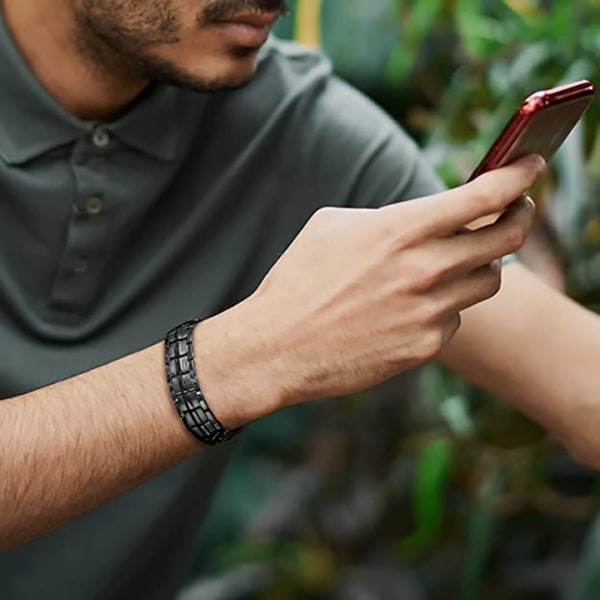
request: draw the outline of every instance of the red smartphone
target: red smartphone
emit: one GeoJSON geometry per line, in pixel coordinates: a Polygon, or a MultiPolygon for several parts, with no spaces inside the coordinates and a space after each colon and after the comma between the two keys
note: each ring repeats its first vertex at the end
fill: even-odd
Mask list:
{"type": "Polygon", "coordinates": [[[595,97],[595,88],[588,80],[581,80],[569,84],[547,90],[539,91],[529,96],[517,111],[471,176],[469,181],[488,171],[504,166],[528,154],[540,154],[548,162],[583,116],[595,97]]]}

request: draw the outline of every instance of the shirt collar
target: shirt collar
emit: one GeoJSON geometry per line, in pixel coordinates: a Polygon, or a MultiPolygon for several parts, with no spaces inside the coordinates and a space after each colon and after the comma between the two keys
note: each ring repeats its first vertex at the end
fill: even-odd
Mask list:
{"type": "MultiPolygon", "coordinates": [[[[0,12],[0,128],[0,156],[7,164],[22,164],[58,147],[69,144],[84,136],[89,135],[98,124],[79,119],[62,107],[48,92],[31,71],[16,46],[0,12]]],[[[114,122],[103,124],[125,144],[161,160],[171,160],[176,157],[182,130],[187,97],[191,92],[170,86],[156,85],[147,90],[134,107],[114,122]]]]}
{"type": "Polygon", "coordinates": [[[113,123],[106,125],[122,142],[140,151],[162,160],[168,161],[176,159],[181,140],[184,120],[187,110],[189,97],[193,92],[167,85],[152,85],[137,102],[135,106],[113,123]]]}

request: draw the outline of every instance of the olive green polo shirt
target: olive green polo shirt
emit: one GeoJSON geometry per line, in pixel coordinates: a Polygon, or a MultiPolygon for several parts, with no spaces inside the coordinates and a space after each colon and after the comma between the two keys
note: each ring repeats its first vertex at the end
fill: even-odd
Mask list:
{"type": "MultiPolygon", "coordinates": [[[[249,295],[316,209],[323,206],[372,207],[439,191],[440,184],[405,134],[368,100],[331,75],[330,65],[322,56],[292,44],[272,40],[262,53],[256,78],[244,89],[206,94],[164,86],[152,86],[128,113],[109,123],[82,122],[58,105],[27,68],[0,19],[0,398],[12,397],[99,366],[161,340],[168,329],[184,320],[216,314],[249,295]]],[[[225,447],[206,451],[59,530],[0,556],[0,596],[2,600],[75,599],[171,599],[190,561],[190,553],[209,499],[230,450],[225,447]]]]}

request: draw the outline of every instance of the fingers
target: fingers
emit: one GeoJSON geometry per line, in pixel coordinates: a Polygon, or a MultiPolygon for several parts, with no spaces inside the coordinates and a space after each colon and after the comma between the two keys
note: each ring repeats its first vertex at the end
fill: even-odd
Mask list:
{"type": "Polygon", "coordinates": [[[461,317],[459,312],[451,312],[446,318],[443,324],[444,328],[443,331],[442,346],[445,346],[449,343],[460,328],[461,324],[461,317]]]}
{"type": "Polygon", "coordinates": [[[440,233],[448,233],[476,220],[491,214],[501,212],[517,199],[525,195],[530,188],[535,184],[545,171],[545,164],[542,158],[534,155],[520,160],[506,167],[486,173],[465,186],[451,190],[446,194],[441,196],[439,204],[440,226],[440,233]]]}
{"type": "Polygon", "coordinates": [[[449,274],[471,271],[519,250],[533,227],[535,222],[535,205],[529,197],[524,197],[510,205],[495,223],[473,231],[462,232],[454,237],[435,240],[428,245],[428,250],[445,257],[445,271],[449,274]]]}
{"type": "Polygon", "coordinates": [[[503,211],[516,199],[524,195],[532,187],[545,171],[545,164],[542,158],[536,155],[532,155],[523,158],[508,166],[488,172],[469,183],[449,191],[410,202],[386,207],[382,210],[387,211],[386,218],[395,210],[400,211],[400,207],[409,204],[414,212],[422,238],[449,235],[464,226],[484,216],[503,211]]]}
{"type": "Polygon", "coordinates": [[[501,285],[501,264],[498,260],[484,267],[479,268],[467,275],[438,285],[431,295],[434,303],[439,306],[442,314],[454,314],[491,298],[499,292],[501,285]]]}

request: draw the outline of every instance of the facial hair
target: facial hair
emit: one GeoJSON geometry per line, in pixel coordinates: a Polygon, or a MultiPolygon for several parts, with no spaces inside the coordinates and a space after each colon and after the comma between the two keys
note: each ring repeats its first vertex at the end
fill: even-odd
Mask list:
{"type": "MultiPolygon", "coordinates": [[[[238,87],[247,82],[222,79],[212,79],[200,78],[189,73],[174,63],[163,59],[152,53],[154,46],[177,44],[181,39],[180,35],[183,29],[181,16],[173,5],[173,0],[81,0],[75,10],[75,18],[77,46],[91,67],[100,76],[133,78],[163,83],[204,91],[238,87]]],[[[196,18],[198,27],[209,25],[232,14],[241,13],[278,13],[283,16],[287,11],[286,0],[213,0],[202,8],[196,18]]],[[[233,47],[230,52],[233,57],[245,58],[256,53],[257,48],[233,47]]]]}

